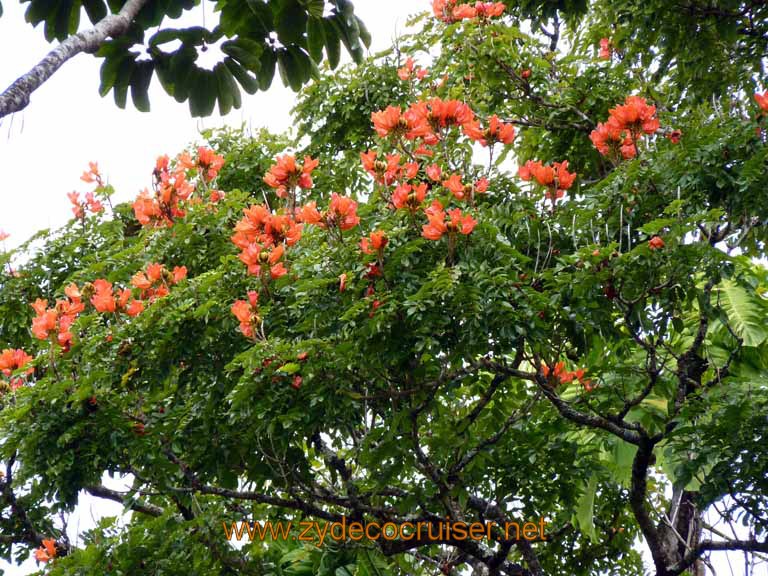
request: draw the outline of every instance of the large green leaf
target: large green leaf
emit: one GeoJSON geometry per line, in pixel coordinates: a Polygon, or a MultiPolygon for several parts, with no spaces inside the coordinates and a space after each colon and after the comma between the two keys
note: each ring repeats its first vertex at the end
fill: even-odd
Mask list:
{"type": "Polygon", "coordinates": [[[766,318],[768,318],[768,302],[756,293],[755,289],[748,289],[743,285],[731,279],[724,279],[716,288],[714,292],[717,298],[717,303],[725,312],[732,330],[743,340],[744,346],[756,347],[762,344],[768,336],[768,326],[766,326],[766,318]]]}

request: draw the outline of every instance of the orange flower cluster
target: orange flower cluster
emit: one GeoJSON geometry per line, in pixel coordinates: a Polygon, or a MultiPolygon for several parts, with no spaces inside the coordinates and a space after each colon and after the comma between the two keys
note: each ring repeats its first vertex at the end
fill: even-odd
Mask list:
{"type": "MultiPolygon", "coordinates": [[[[465,136],[486,146],[496,142],[511,143],[515,135],[514,126],[503,123],[496,115],[490,116],[488,128],[483,129],[470,106],[458,100],[445,100],[436,97],[423,101],[415,102],[404,112],[400,107],[392,106],[370,114],[375,130],[380,137],[385,138],[391,135],[397,137],[403,136],[409,140],[421,139],[425,145],[432,146],[440,140],[445,130],[453,126],[460,126],[465,136]]],[[[420,152],[426,152],[422,148],[420,152]]]]}
{"type": "Polygon", "coordinates": [[[141,290],[141,298],[135,298],[131,288],[116,289],[112,283],[105,279],[98,279],[83,285],[82,289],[72,282],[65,289],[66,299],[58,299],[53,308],[48,308],[48,300],[38,299],[31,305],[37,314],[32,323],[32,331],[35,337],[41,340],[46,340],[56,334],[56,340],[66,351],[71,344],[72,336],[70,329],[80,313],[85,310],[85,301],[89,302],[98,313],[124,313],[133,318],[145,310],[146,301],[151,302],[168,294],[170,286],[177,284],[187,276],[187,268],[177,266],[171,271],[166,270],[163,265],[154,263],[147,266],[146,272],[139,272],[132,277],[132,285],[141,290]]]}
{"type": "Polygon", "coordinates": [[[391,202],[396,209],[402,209],[406,208],[414,212],[418,210],[425,199],[428,188],[428,184],[423,182],[416,185],[412,185],[407,183],[397,186],[391,197],[391,202]]]}
{"type": "Polygon", "coordinates": [[[512,143],[515,137],[515,130],[513,124],[504,123],[499,119],[497,115],[492,115],[488,120],[488,128],[482,130],[478,121],[473,121],[466,123],[463,127],[465,134],[471,139],[486,147],[497,142],[507,145],[512,143]]]}
{"type": "Polygon", "coordinates": [[[87,192],[83,201],[80,200],[80,194],[75,191],[66,194],[72,204],[72,211],[75,217],[79,219],[85,218],[86,210],[94,214],[101,213],[104,209],[103,204],[97,199],[95,197],[93,192],[87,192]]]}
{"type": "Polygon", "coordinates": [[[280,260],[284,254],[284,244],[291,247],[301,238],[302,226],[291,215],[273,213],[264,205],[253,205],[243,210],[245,216],[235,225],[235,233],[230,240],[241,249],[240,259],[248,268],[248,273],[257,276],[261,276],[265,281],[267,272],[274,280],[286,274],[287,270],[280,260]]]}
{"type": "MultiPolygon", "coordinates": [[[[32,356],[28,355],[21,349],[4,349],[0,354],[0,372],[5,376],[10,378],[9,383],[4,385],[0,379],[0,396],[7,384],[12,392],[16,390],[24,385],[24,377],[11,377],[14,372],[23,368],[33,360],[32,356]]],[[[31,367],[24,372],[25,376],[33,373],[35,369],[31,367]]]]}
{"type": "Polygon", "coordinates": [[[428,70],[415,65],[415,61],[410,57],[408,57],[403,67],[399,68],[397,72],[399,78],[403,81],[407,81],[413,79],[414,77],[421,80],[427,76],[428,70]]]}
{"type": "Polygon", "coordinates": [[[360,242],[360,249],[366,254],[377,254],[380,259],[388,242],[388,238],[384,232],[379,230],[370,233],[369,237],[362,238],[360,242]]]}
{"type": "Polygon", "coordinates": [[[52,560],[57,556],[56,541],[53,539],[42,539],[42,546],[36,549],[34,555],[36,561],[46,563],[52,560]]]}
{"type": "Polygon", "coordinates": [[[90,301],[98,313],[109,313],[124,312],[130,316],[136,316],[144,310],[144,303],[139,300],[133,299],[133,295],[131,289],[120,289],[115,294],[113,284],[104,279],[98,279],[93,282],[92,286],[94,293],[90,301]]]}
{"type": "Polygon", "coordinates": [[[464,184],[461,175],[457,174],[452,174],[448,179],[442,182],[443,186],[449,190],[457,200],[462,200],[466,199],[472,201],[476,193],[483,193],[487,192],[489,185],[488,179],[484,177],[479,179],[473,184],[464,184]]]}
{"type": "Polygon", "coordinates": [[[469,214],[462,215],[461,209],[456,208],[448,211],[447,215],[450,219],[446,222],[446,212],[439,200],[434,200],[430,207],[424,210],[429,223],[422,227],[422,237],[432,240],[439,240],[444,234],[448,233],[451,238],[455,238],[457,233],[468,235],[473,231],[477,223],[469,214]]]}
{"type": "Polygon", "coordinates": [[[290,191],[292,194],[297,186],[303,189],[311,189],[313,185],[311,174],[318,165],[320,161],[312,159],[310,156],[305,156],[303,164],[297,164],[295,156],[288,154],[276,157],[276,164],[272,165],[266,174],[263,179],[266,184],[272,188],[276,189],[276,193],[278,197],[283,198],[287,197],[290,191]]]}
{"type": "Polygon", "coordinates": [[[569,371],[565,369],[565,363],[559,360],[552,369],[547,365],[542,362],[541,371],[545,378],[552,380],[556,383],[565,384],[571,383],[575,380],[581,383],[587,392],[593,391],[594,387],[590,380],[584,379],[585,369],[578,369],[574,371],[569,371]]]}
{"type": "Polygon", "coordinates": [[[156,263],[150,263],[144,271],[137,272],[131,279],[131,284],[141,291],[141,300],[135,300],[130,305],[140,308],[139,313],[144,307],[142,300],[146,300],[152,302],[169,294],[170,287],[177,284],[187,277],[187,270],[186,266],[175,266],[172,271],[166,269],[162,264],[156,263]]]}
{"type": "Polygon", "coordinates": [[[31,305],[36,314],[32,322],[32,332],[35,337],[41,340],[47,340],[55,334],[57,343],[65,349],[69,348],[72,338],[71,327],[77,317],[85,308],[80,291],[75,284],[71,284],[65,288],[66,299],[58,299],[53,308],[48,308],[48,301],[39,298],[31,305]]]}
{"type": "Polygon", "coordinates": [[[611,157],[618,161],[619,157],[626,159],[632,158],[637,154],[636,146],[639,139],[644,135],[654,134],[660,127],[659,121],[656,117],[656,107],[648,104],[645,98],[637,96],[628,96],[623,104],[609,110],[609,119],[604,123],[599,123],[596,129],[589,135],[595,147],[602,155],[611,157]]]}
{"type": "Polygon", "coordinates": [[[553,206],[556,201],[564,196],[566,190],[570,189],[574,182],[577,174],[568,171],[568,161],[559,162],[555,162],[551,165],[545,165],[538,161],[530,160],[518,168],[518,175],[522,180],[529,181],[534,180],[539,184],[548,188],[544,196],[553,202],[553,206]]]}
{"type": "MultiPolygon", "coordinates": [[[[182,204],[201,200],[191,198],[197,187],[195,181],[189,181],[188,172],[194,170],[202,183],[202,188],[208,191],[208,184],[214,180],[224,163],[224,158],[206,147],[198,147],[197,158],[193,159],[189,153],[185,151],[172,162],[166,154],[158,158],[153,173],[153,195],[145,188],[133,204],[134,214],[142,225],[164,225],[171,226],[176,218],[183,218],[186,214],[182,204]]],[[[224,196],[220,191],[210,190],[210,201],[216,203],[224,196]]]]}
{"type": "Polygon", "coordinates": [[[501,16],[505,10],[505,5],[501,2],[486,2],[478,1],[473,4],[467,3],[457,4],[458,0],[432,0],[432,6],[435,17],[447,23],[450,23],[465,19],[482,18],[484,19],[501,16]]]}
{"type": "Polygon", "coordinates": [[[315,224],[322,228],[326,228],[332,230],[344,231],[349,230],[355,227],[359,224],[360,220],[357,214],[357,202],[348,197],[340,195],[334,192],[332,194],[328,209],[325,213],[321,213],[317,208],[315,201],[310,202],[301,208],[297,213],[297,218],[302,222],[309,224],[315,224]]]}
{"type": "Polygon", "coordinates": [[[377,160],[378,155],[376,151],[370,150],[364,153],[360,153],[361,161],[365,170],[374,177],[375,181],[386,185],[390,185],[403,179],[409,179],[413,178],[417,175],[419,167],[418,163],[412,162],[401,164],[401,156],[398,154],[386,154],[386,160],[377,160]]]}
{"type": "Polygon", "coordinates": [[[238,300],[233,303],[231,307],[231,311],[240,322],[239,328],[242,334],[248,338],[253,340],[257,340],[257,335],[263,337],[261,330],[261,320],[258,309],[258,305],[259,293],[254,291],[247,292],[248,300],[238,300]]]}
{"type": "MultiPolygon", "coordinates": [[[[178,165],[187,170],[195,170],[203,177],[206,182],[211,182],[217,177],[219,172],[225,163],[224,157],[215,153],[213,150],[205,147],[197,147],[197,160],[193,159],[187,150],[178,157],[178,165]]],[[[168,160],[165,156],[166,170],[168,160]]]]}
{"type": "Polygon", "coordinates": [[[96,183],[98,187],[103,187],[104,183],[100,174],[97,162],[89,162],[89,171],[84,171],[80,178],[83,181],[87,183],[96,183]]]}

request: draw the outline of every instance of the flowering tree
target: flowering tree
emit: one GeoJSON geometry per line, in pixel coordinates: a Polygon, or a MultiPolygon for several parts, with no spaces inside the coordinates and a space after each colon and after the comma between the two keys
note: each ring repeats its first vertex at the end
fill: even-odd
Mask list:
{"type": "MultiPolygon", "coordinates": [[[[611,3],[612,11],[535,3],[434,1],[418,32],[400,40],[399,50],[306,87],[296,111],[297,141],[262,133],[255,141],[233,132],[208,134],[209,145],[157,160],[150,186],[131,203],[109,207],[111,191],[95,164],[82,177],[96,188],[73,198],[74,221],[60,232],[42,234],[2,261],[0,454],[6,465],[0,484],[0,550],[21,558],[32,552],[50,574],[390,574],[635,575],[649,568],[658,576],[702,574],[717,555],[736,550],[754,564],[768,552],[766,379],[768,358],[764,258],[768,150],[763,129],[768,100],[751,76],[724,74],[718,86],[689,66],[698,38],[670,38],[674,18],[708,29],[729,17],[705,10],[670,8],[652,41],[635,36],[636,17],[647,9],[630,2],[611,3]],[[433,531],[427,536],[335,541],[316,547],[297,538],[303,520],[441,524],[445,521],[497,523],[482,540],[433,531]],[[131,520],[104,519],[75,544],[61,524],[83,493],[124,503],[131,520]],[[287,538],[230,547],[221,526],[244,520],[294,522],[287,538]],[[507,522],[541,519],[548,529],[532,540],[499,530],[507,522]],[[123,478],[122,492],[101,484],[106,473],[123,478]]],[[[759,19],[751,27],[723,37],[733,69],[747,70],[759,19]]],[[[730,16],[760,15],[759,5],[730,16]]]]}

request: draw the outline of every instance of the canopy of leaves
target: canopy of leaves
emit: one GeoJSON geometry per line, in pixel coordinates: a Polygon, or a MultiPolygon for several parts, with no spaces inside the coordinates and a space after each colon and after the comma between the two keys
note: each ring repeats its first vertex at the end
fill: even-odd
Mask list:
{"type": "MultiPolygon", "coordinates": [[[[111,91],[118,107],[125,108],[129,91],[135,107],[141,111],[150,111],[148,89],[155,74],[166,92],[179,102],[188,102],[192,116],[209,116],[217,105],[221,115],[241,106],[241,89],[250,94],[269,88],[277,69],[283,83],[296,91],[319,74],[318,67],[325,57],[333,70],[339,65],[342,44],[356,62],[361,61],[370,37],[365,25],[354,13],[353,3],[348,0],[216,0],[214,7],[218,20],[214,26],[175,27],[172,22],[186,12],[203,9],[199,0],[149,0],[132,23],[127,33],[104,43],[95,55],[102,58],[100,92],[103,97],[111,91]],[[211,68],[198,64],[198,57],[210,47],[221,51],[222,59],[211,68]]],[[[50,42],[63,40],[78,31],[83,15],[94,25],[111,13],[118,13],[124,3],[120,0],[89,0],[74,2],[70,0],[24,0],[28,5],[25,18],[33,27],[42,23],[46,39],[50,42]]]]}

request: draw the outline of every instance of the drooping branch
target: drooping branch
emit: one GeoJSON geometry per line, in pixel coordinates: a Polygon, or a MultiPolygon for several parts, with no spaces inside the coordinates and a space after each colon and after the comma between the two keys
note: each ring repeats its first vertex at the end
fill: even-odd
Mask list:
{"type": "MultiPolygon", "coordinates": [[[[108,488],[102,485],[91,486],[85,487],[85,491],[96,497],[102,498],[125,504],[125,495],[117,491],[108,488]]],[[[130,504],[129,508],[134,511],[157,517],[163,514],[163,509],[152,504],[135,501],[130,504]]]]}
{"type": "Polygon", "coordinates": [[[118,37],[127,31],[131,23],[148,0],[128,0],[117,14],[111,14],[102,19],[92,28],[69,37],[52,50],[30,70],[12,83],[0,96],[0,118],[22,110],[29,104],[32,93],[44,83],[67,61],[82,52],[93,53],[110,37],[118,37]]]}

